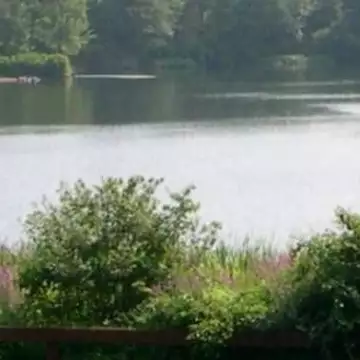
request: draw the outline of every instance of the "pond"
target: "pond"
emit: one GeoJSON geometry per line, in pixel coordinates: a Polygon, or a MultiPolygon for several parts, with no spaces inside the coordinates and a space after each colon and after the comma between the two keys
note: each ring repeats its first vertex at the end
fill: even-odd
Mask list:
{"type": "Polygon", "coordinates": [[[261,237],[283,245],[291,235],[309,234],[333,225],[335,207],[339,205],[354,210],[360,210],[360,97],[360,81],[292,82],[256,82],[222,81],[210,79],[178,79],[145,77],[121,78],[103,77],[76,78],[71,85],[40,84],[36,87],[13,84],[0,84],[0,162],[2,169],[0,177],[0,236],[11,242],[18,240],[24,215],[28,213],[33,203],[41,201],[43,194],[52,198],[61,181],[72,182],[80,178],[90,183],[97,183],[104,176],[128,176],[137,174],[165,178],[167,186],[173,190],[179,190],[190,184],[196,185],[195,198],[203,204],[201,212],[204,220],[215,219],[223,222],[226,241],[234,245],[247,236],[256,239],[261,237]]]}

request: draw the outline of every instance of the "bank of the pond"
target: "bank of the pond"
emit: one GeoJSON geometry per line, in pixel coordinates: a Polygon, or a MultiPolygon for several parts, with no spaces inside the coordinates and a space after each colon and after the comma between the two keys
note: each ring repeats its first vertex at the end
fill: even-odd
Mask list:
{"type": "Polygon", "coordinates": [[[7,77],[34,76],[44,79],[62,79],[72,75],[72,67],[69,59],[66,55],[59,54],[23,53],[25,54],[19,54],[12,56],[0,56],[0,77],[7,77]]]}
{"type": "MultiPolygon", "coordinates": [[[[117,76],[129,78],[140,78],[131,74],[140,73],[144,70],[159,75],[170,75],[175,76],[179,74],[183,75],[190,74],[204,75],[221,76],[237,76],[243,79],[250,78],[262,78],[298,76],[321,76],[331,73],[335,70],[342,71],[333,60],[325,56],[306,56],[302,54],[289,54],[283,55],[279,55],[266,58],[261,58],[250,64],[240,64],[235,68],[213,68],[193,62],[189,59],[183,58],[165,58],[154,60],[152,64],[145,69],[141,69],[136,67],[131,69],[127,68],[122,69],[123,74],[117,76]]],[[[36,76],[45,79],[61,79],[69,77],[73,75],[73,66],[68,56],[61,54],[49,54],[33,52],[34,53],[23,53],[10,56],[0,56],[0,77],[36,76]]],[[[76,68],[77,67],[87,74],[88,70],[80,60],[75,59],[76,68]]],[[[94,77],[106,77],[102,70],[99,75],[86,75],[94,77]]],[[[154,78],[156,75],[149,75],[148,78],[154,78]]]]}
{"type": "Polygon", "coordinates": [[[236,64],[236,67],[224,67],[214,68],[208,65],[195,62],[188,58],[166,58],[155,60],[154,65],[155,70],[160,73],[175,73],[180,72],[202,74],[202,73],[222,75],[237,75],[244,77],[259,75],[267,77],[273,75],[315,75],[317,74],[322,75],[331,73],[336,69],[340,71],[342,67],[331,58],[325,55],[284,54],[279,54],[274,56],[259,58],[255,61],[236,64]]]}

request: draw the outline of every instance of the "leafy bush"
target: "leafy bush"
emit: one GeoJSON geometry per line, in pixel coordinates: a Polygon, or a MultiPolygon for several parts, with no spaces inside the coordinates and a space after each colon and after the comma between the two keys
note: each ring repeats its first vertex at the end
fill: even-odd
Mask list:
{"type": "Polygon", "coordinates": [[[15,77],[20,76],[36,76],[43,78],[58,79],[71,76],[72,70],[69,58],[67,56],[60,54],[25,53],[12,56],[0,56],[0,76],[7,76],[15,77]]]}
{"type": "Polygon", "coordinates": [[[291,278],[293,290],[287,302],[291,307],[290,313],[299,328],[311,334],[315,341],[320,341],[324,345],[328,346],[341,343],[348,351],[354,342],[352,336],[355,331],[360,329],[360,216],[343,210],[339,208],[337,215],[339,226],[339,231],[328,231],[315,237],[311,241],[300,246],[295,254],[295,260],[291,278]]]}
{"type": "Polygon", "coordinates": [[[223,286],[214,284],[198,294],[191,294],[182,292],[168,293],[164,293],[152,299],[138,308],[136,319],[136,325],[151,328],[167,328],[174,329],[178,328],[190,331],[189,337],[210,344],[220,344],[225,340],[229,338],[238,330],[242,330],[258,328],[264,325],[263,321],[268,312],[272,302],[268,292],[265,286],[259,286],[243,291],[236,291],[223,286]]]}
{"type": "Polygon", "coordinates": [[[62,186],[59,192],[59,204],[53,204],[45,201],[42,208],[36,210],[29,215],[25,223],[25,230],[28,240],[32,246],[32,255],[22,262],[19,272],[19,285],[24,294],[24,307],[28,322],[58,324],[88,324],[95,325],[122,324],[126,323],[125,315],[150,296],[152,287],[171,281],[172,270],[186,254],[187,249],[197,249],[211,247],[217,236],[217,225],[200,226],[197,215],[198,207],[190,198],[191,187],[178,194],[170,194],[170,201],[164,205],[157,200],[155,193],[162,181],[152,179],[146,180],[141,177],[134,177],[126,181],[111,178],[103,181],[100,186],[88,187],[80,180],[72,187],[62,186]]]}
{"type": "Polygon", "coordinates": [[[139,307],[135,313],[133,324],[136,328],[159,329],[180,329],[188,332],[188,339],[192,341],[191,351],[194,358],[204,359],[229,358],[224,354],[227,350],[225,342],[239,331],[259,329],[266,327],[265,320],[271,306],[272,300],[266,288],[261,286],[250,288],[243,291],[237,291],[218,284],[214,284],[198,293],[177,292],[160,294],[139,307]]]}

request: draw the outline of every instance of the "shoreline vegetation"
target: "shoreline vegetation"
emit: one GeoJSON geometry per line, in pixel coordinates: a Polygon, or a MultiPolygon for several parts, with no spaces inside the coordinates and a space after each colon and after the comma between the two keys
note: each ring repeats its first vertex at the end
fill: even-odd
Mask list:
{"type": "MultiPolygon", "coordinates": [[[[354,359],[360,354],[351,337],[360,326],[360,216],[339,208],[335,213],[340,227],[334,231],[329,230],[293,245],[288,251],[281,251],[264,244],[260,245],[245,242],[237,249],[225,246],[220,234],[221,226],[217,222],[202,224],[199,214],[199,206],[192,198],[192,186],[177,193],[169,193],[168,201],[161,203],[155,195],[164,182],[160,179],[148,179],[139,176],[126,179],[106,178],[98,186],[88,186],[81,181],[60,187],[56,204],[45,201],[36,207],[27,217],[24,223],[24,241],[21,246],[10,248],[3,246],[0,252],[1,265],[0,270],[0,325],[5,326],[98,326],[137,329],[182,329],[188,331],[190,339],[194,341],[189,353],[184,353],[185,349],[149,349],[115,346],[77,346],[63,345],[64,359],[120,359],[184,358],[184,354],[194,359],[234,359],[237,355],[230,352],[223,344],[237,332],[253,330],[286,331],[300,330],[309,335],[313,342],[323,350],[321,355],[310,352],[290,354],[282,349],[277,354],[249,352],[249,356],[263,359],[273,355],[282,359],[291,356],[301,359],[319,358],[340,359],[354,359]]],[[[0,359],[40,358],[41,349],[36,345],[14,344],[0,344],[0,359]]]]}
{"type": "Polygon", "coordinates": [[[65,58],[59,59],[60,55],[68,58],[76,72],[93,74],[110,73],[153,73],[159,71],[190,71],[214,74],[246,74],[250,68],[256,74],[259,69],[266,71],[279,71],[322,73],[332,73],[334,69],[357,69],[360,50],[360,31],[356,20],[360,15],[360,6],[353,0],[186,0],[66,0],[57,6],[37,0],[0,0],[0,55],[13,60],[2,60],[7,64],[0,75],[4,76],[19,70],[18,61],[13,56],[27,59],[20,70],[34,70],[56,78],[60,75],[68,75],[70,68],[65,58]],[[28,53],[38,54],[39,59],[29,58],[28,53]],[[46,57],[56,56],[55,60],[46,57]]]}
{"type": "MultiPolygon", "coordinates": [[[[268,78],[282,76],[319,77],[325,76],[335,70],[341,73],[345,69],[338,68],[336,64],[329,58],[322,56],[312,56],[308,57],[301,54],[285,55],[279,55],[262,59],[251,65],[246,65],[242,68],[236,69],[236,74],[241,78],[268,78]]],[[[57,80],[65,79],[76,75],[76,68],[74,68],[69,57],[62,54],[33,53],[22,53],[10,56],[0,56],[0,77],[36,76],[44,79],[57,80]]],[[[158,75],[194,73],[212,75],[203,68],[199,68],[197,64],[188,59],[172,58],[156,59],[148,72],[154,75],[147,75],[148,79],[158,75]]],[[[124,76],[132,74],[135,79],[137,70],[133,71],[126,69],[122,73],[124,76]]],[[[234,76],[234,73],[229,72],[225,69],[215,75],[224,76],[229,75],[234,76]]],[[[101,77],[102,72],[96,75],[101,77]]]]}
{"type": "MultiPolygon", "coordinates": [[[[264,79],[262,78],[270,79],[274,77],[277,79],[282,76],[287,79],[292,76],[303,78],[311,78],[315,77],[320,78],[329,74],[336,70],[341,75],[346,69],[349,73],[349,69],[338,68],[336,64],[329,58],[322,56],[312,56],[308,57],[301,54],[288,55],[279,55],[262,59],[251,65],[246,65],[242,68],[236,70],[236,75],[240,78],[245,79],[264,79]]],[[[76,75],[76,68],[74,69],[69,57],[62,54],[33,53],[22,53],[10,56],[0,56],[0,77],[11,77],[34,76],[50,80],[60,80],[69,78],[76,75]]],[[[138,79],[153,78],[159,75],[174,75],[178,74],[183,75],[190,73],[223,76],[231,75],[233,77],[235,74],[224,70],[215,74],[211,74],[188,59],[174,58],[168,58],[155,61],[148,72],[153,75],[139,75],[138,79]]],[[[127,69],[122,72],[123,76],[132,76],[136,79],[136,72],[127,69]]],[[[101,77],[101,73],[95,75],[101,77]]],[[[357,70],[352,67],[352,71],[357,70]]]]}
{"type": "Polygon", "coordinates": [[[72,68],[70,60],[67,56],[60,54],[23,53],[25,54],[21,54],[10,56],[0,56],[0,76],[5,77],[18,77],[26,75],[39,77],[39,78],[59,80],[72,76],[72,68]]]}

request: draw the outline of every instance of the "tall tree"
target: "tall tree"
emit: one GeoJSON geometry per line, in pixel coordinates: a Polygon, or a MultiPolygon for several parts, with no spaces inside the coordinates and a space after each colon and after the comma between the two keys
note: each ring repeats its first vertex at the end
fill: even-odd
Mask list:
{"type": "Polygon", "coordinates": [[[57,52],[69,55],[76,55],[88,43],[90,36],[88,19],[87,14],[87,0],[30,0],[37,1],[38,6],[34,8],[34,17],[32,36],[32,44],[37,48],[50,52],[57,52]]]}
{"type": "Polygon", "coordinates": [[[87,15],[87,0],[1,0],[0,5],[0,51],[5,54],[9,54],[26,51],[34,51],[57,52],[69,55],[76,55],[82,47],[86,45],[89,39],[89,27],[87,15]]]}
{"type": "Polygon", "coordinates": [[[9,55],[20,52],[25,52],[30,50],[30,19],[27,4],[20,0],[0,0],[0,54],[9,55]]]}
{"type": "Polygon", "coordinates": [[[93,0],[89,10],[89,16],[91,24],[97,37],[91,42],[90,53],[98,59],[100,54],[114,59],[118,64],[120,59],[133,58],[146,60],[150,54],[155,57],[157,52],[161,51],[171,42],[177,22],[177,17],[181,8],[182,0],[93,0]]]}
{"type": "Polygon", "coordinates": [[[212,10],[208,15],[205,23],[204,36],[204,40],[206,44],[207,54],[208,61],[214,66],[234,68],[250,63],[258,59],[287,51],[289,44],[292,40],[293,36],[291,32],[282,7],[279,0],[217,0],[212,10]]]}

